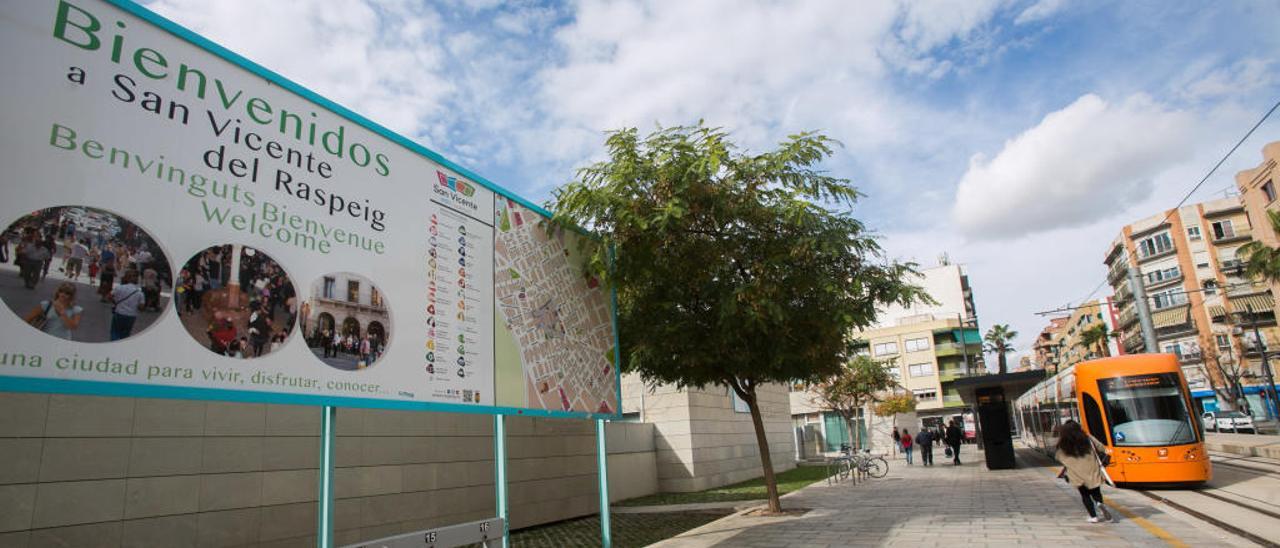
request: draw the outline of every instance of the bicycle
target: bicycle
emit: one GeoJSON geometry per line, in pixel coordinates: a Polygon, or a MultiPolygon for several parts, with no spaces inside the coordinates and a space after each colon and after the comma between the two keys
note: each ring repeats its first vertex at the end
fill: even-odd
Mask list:
{"type": "Polygon", "coordinates": [[[856,467],[859,472],[873,478],[884,478],[888,471],[888,462],[880,455],[872,455],[869,449],[865,449],[856,457],[856,467]]]}

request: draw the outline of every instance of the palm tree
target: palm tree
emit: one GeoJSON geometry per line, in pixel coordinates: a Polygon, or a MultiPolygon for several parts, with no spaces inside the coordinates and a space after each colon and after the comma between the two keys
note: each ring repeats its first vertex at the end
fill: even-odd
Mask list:
{"type": "MultiPolygon", "coordinates": [[[[1237,256],[1244,261],[1244,274],[1247,278],[1264,280],[1274,283],[1280,283],[1280,248],[1268,246],[1259,240],[1255,239],[1240,247],[1237,252],[1237,256]]],[[[1272,210],[1266,210],[1267,217],[1273,231],[1280,235],[1280,211],[1272,210]]]]}
{"type": "Polygon", "coordinates": [[[1109,357],[1109,351],[1108,344],[1111,334],[1106,323],[1100,322],[1087,328],[1081,332],[1080,339],[1077,345],[1091,351],[1096,349],[1101,357],[1109,357]]]}
{"type": "Polygon", "coordinates": [[[998,358],[998,372],[1004,375],[1007,371],[1007,353],[1013,352],[1015,348],[1010,342],[1019,334],[1015,331],[1011,330],[1007,324],[997,324],[992,326],[984,336],[986,351],[996,353],[998,358]]]}

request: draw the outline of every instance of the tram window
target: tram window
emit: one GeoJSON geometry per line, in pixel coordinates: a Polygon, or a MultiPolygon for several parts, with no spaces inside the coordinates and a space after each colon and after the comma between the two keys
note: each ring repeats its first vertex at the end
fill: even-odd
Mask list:
{"type": "Polygon", "coordinates": [[[1107,436],[1105,432],[1104,422],[1101,410],[1098,404],[1091,394],[1084,393],[1083,396],[1085,420],[1088,431],[1092,436],[1100,440],[1105,440],[1107,436]]]}
{"type": "Polygon", "coordinates": [[[1155,446],[1188,444],[1196,442],[1196,430],[1185,404],[1176,374],[1160,374],[1104,379],[1098,381],[1112,437],[1113,446],[1155,446]]]}

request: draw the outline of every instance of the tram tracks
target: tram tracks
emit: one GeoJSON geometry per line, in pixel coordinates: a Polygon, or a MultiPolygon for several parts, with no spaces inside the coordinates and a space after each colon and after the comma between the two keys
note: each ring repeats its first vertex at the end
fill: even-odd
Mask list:
{"type": "MultiPolygon", "coordinates": [[[[1171,500],[1160,491],[1142,490],[1134,489],[1133,491],[1153,500],[1166,505],[1230,533],[1268,548],[1280,548],[1280,544],[1270,539],[1266,538],[1176,501],[1171,500]]],[[[1280,515],[1213,494],[1197,490],[1180,490],[1174,492],[1201,496],[1222,502],[1247,511],[1255,512],[1275,518],[1280,520],[1280,515]]]]}

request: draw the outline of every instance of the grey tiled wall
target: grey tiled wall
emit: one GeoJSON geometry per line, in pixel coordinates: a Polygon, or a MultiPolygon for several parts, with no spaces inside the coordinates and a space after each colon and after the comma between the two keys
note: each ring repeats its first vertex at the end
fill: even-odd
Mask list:
{"type": "MultiPolygon", "coordinates": [[[[314,407],[31,394],[0,393],[0,547],[91,546],[314,546],[317,507],[320,410],[314,407]]],[[[488,416],[343,409],[338,412],[335,452],[335,524],[340,544],[494,515],[492,418],[488,416]]],[[[594,425],[590,421],[507,418],[512,526],[519,527],[589,514],[597,511],[594,425]]],[[[651,493],[657,488],[651,425],[614,423],[609,426],[612,495],[614,499],[651,493]]]]}

